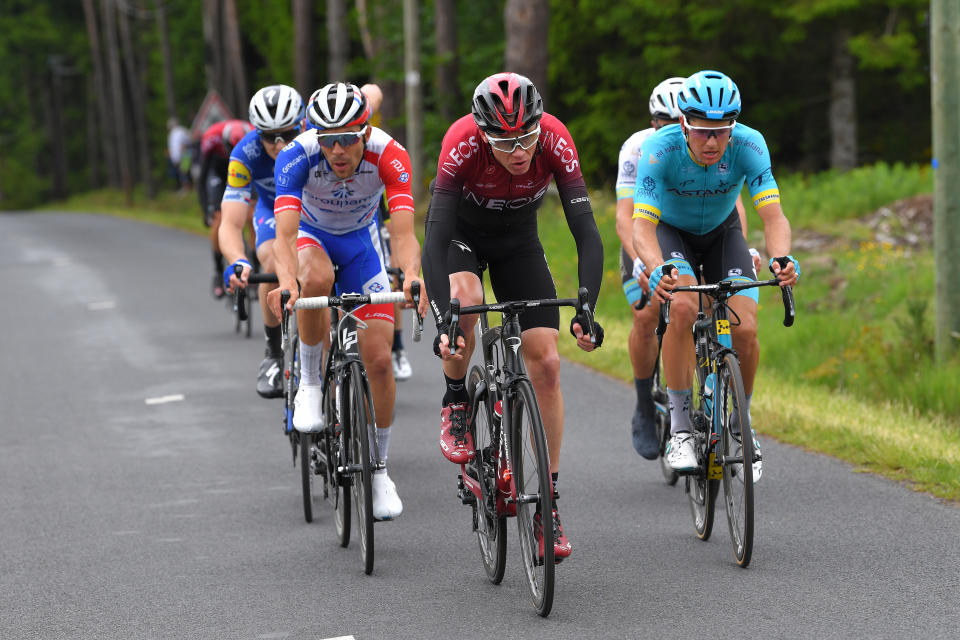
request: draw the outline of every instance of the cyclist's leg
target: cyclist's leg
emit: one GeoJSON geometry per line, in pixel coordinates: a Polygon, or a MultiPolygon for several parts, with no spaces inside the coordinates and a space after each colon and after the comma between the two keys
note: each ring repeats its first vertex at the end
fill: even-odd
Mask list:
{"type": "Polygon", "coordinates": [[[559,376],[558,330],[550,327],[534,327],[523,331],[523,355],[528,374],[535,391],[547,438],[548,450],[550,454],[550,472],[556,474],[559,470],[559,463],[564,427],[564,406],[559,376]]]}
{"type": "MultiPolygon", "coordinates": [[[[266,397],[280,397],[283,392],[283,377],[279,373],[283,367],[280,319],[275,316],[267,304],[267,294],[279,285],[271,283],[263,283],[258,286],[258,297],[262,315],[266,345],[265,356],[258,373],[258,393],[266,397]]],[[[258,205],[254,219],[254,227],[256,231],[256,252],[261,265],[269,274],[274,272],[273,246],[275,237],[275,221],[271,208],[258,205]]]]}
{"type": "Polygon", "coordinates": [[[659,304],[650,300],[641,310],[634,307],[644,296],[638,281],[632,276],[632,264],[625,250],[621,247],[620,254],[620,263],[622,286],[633,317],[633,321],[628,339],[628,352],[633,370],[636,395],[636,405],[632,421],[632,432],[633,446],[639,454],[648,459],[654,459],[658,456],[659,445],[656,434],[655,410],[651,396],[652,384],[652,373],[656,362],[658,346],[654,333],[658,319],[659,304]]]}

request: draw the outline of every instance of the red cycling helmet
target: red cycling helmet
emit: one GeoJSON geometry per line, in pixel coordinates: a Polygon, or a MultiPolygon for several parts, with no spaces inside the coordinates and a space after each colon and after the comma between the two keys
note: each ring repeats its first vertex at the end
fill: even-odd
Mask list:
{"type": "Polygon", "coordinates": [[[533,83],[526,77],[519,74],[507,72],[493,75],[483,80],[477,87],[474,93],[472,103],[472,112],[475,122],[482,131],[493,134],[509,134],[522,131],[537,123],[543,114],[542,98],[533,83]]]}
{"type": "Polygon", "coordinates": [[[224,145],[230,148],[234,147],[246,134],[253,130],[253,125],[248,122],[240,120],[232,120],[227,122],[222,131],[222,138],[224,145]]]}

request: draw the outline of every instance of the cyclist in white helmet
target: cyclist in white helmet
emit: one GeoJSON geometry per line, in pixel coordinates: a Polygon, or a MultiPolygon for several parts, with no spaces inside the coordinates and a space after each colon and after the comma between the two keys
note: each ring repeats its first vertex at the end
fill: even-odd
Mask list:
{"type": "MultiPolygon", "coordinates": [[[[657,343],[654,336],[659,310],[659,302],[646,303],[649,298],[648,277],[649,271],[637,255],[632,242],[633,218],[633,197],[642,142],[662,127],[678,124],[680,115],[677,106],[677,97],[686,78],[671,77],[658,84],[652,92],[649,101],[651,127],[634,133],[625,141],[620,150],[616,186],[616,230],[621,243],[620,266],[623,290],[634,318],[628,340],[628,350],[634,375],[636,405],[632,420],[632,435],[633,445],[638,454],[647,459],[657,459],[659,446],[655,430],[655,410],[651,396],[652,376],[657,356],[657,343]]],[[[736,204],[745,236],[747,228],[742,200],[738,197],[736,204]]],[[[753,258],[759,266],[759,253],[753,258]]]]}
{"type": "MultiPolygon", "coordinates": [[[[221,251],[229,264],[223,272],[224,286],[230,290],[246,287],[251,268],[245,254],[242,233],[247,211],[255,190],[257,200],[253,220],[256,237],[256,256],[266,273],[274,272],[273,245],[276,232],[273,208],[275,196],[274,163],[278,153],[303,130],[304,106],[300,94],[290,86],[279,84],[264,87],[255,93],[249,104],[249,120],[256,129],[246,135],[233,149],[228,167],[227,186],[221,207],[222,217],[219,233],[221,251]],[[233,272],[237,264],[243,269],[239,280],[233,272]]],[[[266,346],[265,356],[258,370],[257,391],[263,398],[281,397],[283,392],[281,335],[280,322],[266,304],[267,294],[276,284],[259,284],[259,299],[263,317],[266,346]]]]}
{"type": "MultiPolygon", "coordinates": [[[[269,293],[269,303],[275,314],[280,315],[280,290],[288,290],[292,295],[287,307],[291,310],[298,296],[298,280],[302,297],[328,295],[334,284],[334,265],[339,266],[335,280],[339,293],[369,293],[389,291],[390,285],[382,253],[376,213],[383,192],[392,218],[392,248],[405,275],[404,289],[410,301],[410,287],[420,273],[420,247],[414,231],[414,207],[409,153],[387,133],[368,124],[372,109],[367,96],[353,84],[333,83],[315,92],[308,102],[306,115],[310,128],[281,151],[275,164],[277,239],[274,250],[280,289],[269,293]]],[[[378,450],[383,461],[387,462],[396,392],[391,356],[394,320],[393,304],[362,306],[353,313],[369,327],[358,334],[358,347],[371,385],[377,425],[378,450]]],[[[305,310],[298,313],[301,373],[292,422],[301,433],[322,430],[320,362],[322,354],[321,339],[328,333],[329,315],[305,310]]],[[[402,503],[385,467],[373,475],[373,516],[384,521],[401,515],[402,503]]],[[[426,312],[427,298],[423,290],[419,312],[426,312]]]]}

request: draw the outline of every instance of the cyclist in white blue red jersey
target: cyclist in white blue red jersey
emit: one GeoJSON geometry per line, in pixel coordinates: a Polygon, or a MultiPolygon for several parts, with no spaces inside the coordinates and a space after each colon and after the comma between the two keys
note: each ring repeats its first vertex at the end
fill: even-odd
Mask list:
{"type": "MultiPolygon", "coordinates": [[[[633,249],[632,238],[633,197],[642,142],[662,127],[677,124],[680,120],[675,100],[686,78],[674,77],[663,81],[655,87],[650,96],[649,109],[651,116],[651,127],[634,133],[622,145],[619,155],[616,189],[616,231],[621,242],[620,255],[620,268],[623,291],[633,315],[633,322],[628,339],[628,351],[634,375],[636,406],[632,421],[632,439],[635,450],[646,459],[656,459],[660,450],[655,430],[655,408],[651,397],[653,369],[656,363],[657,347],[654,332],[658,319],[659,304],[654,299],[650,304],[637,308],[649,292],[648,274],[642,261],[633,249]]],[[[747,228],[743,203],[738,195],[736,206],[745,237],[747,228]]],[[[759,253],[750,248],[755,264],[755,270],[759,268],[759,253]]]]}
{"type": "MultiPolygon", "coordinates": [[[[663,363],[669,398],[672,436],[667,448],[667,463],[676,470],[689,470],[697,467],[691,434],[692,328],[698,307],[695,293],[671,294],[673,287],[696,284],[700,264],[706,282],[754,280],[753,265],[733,203],[745,181],[762,222],[771,268],[782,286],[794,285],[800,273],[798,262],[790,255],[791,227],[781,208],[779,190],[772,173],[770,155],[762,134],[736,121],[741,111],[741,92],[729,77],[717,71],[701,71],[687,78],[677,98],[681,125],[663,128],[643,143],[635,187],[633,240],[636,253],[651,269],[649,288],[662,301],[671,299],[671,322],[663,340],[663,363]],[[775,257],[786,257],[787,265],[782,270],[775,257]],[[671,265],[670,275],[662,275],[663,264],[671,265]]],[[[756,325],[758,290],[753,288],[732,297],[728,304],[740,323],[733,330],[733,344],[741,362],[748,413],[759,356],[756,325]]],[[[755,479],[759,479],[761,462],[755,462],[755,479]]],[[[733,425],[736,434],[750,425],[733,425]]]]}
{"type": "MultiPolygon", "coordinates": [[[[247,211],[256,190],[256,207],[253,215],[257,257],[263,269],[270,274],[274,271],[273,242],[275,237],[274,202],[275,197],[274,162],[279,152],[302,131],[304,114],[303,100],[295,89],[283,84],[264,87],[255,93],[249,104],[249,119],[256,129],[246,135],[233,149],[228,167],[227,184],[221,206],[222,218],[219,233],[221,251],[229,264],[223,272],[223,283],[231,292],[237,287],[246,288],[251,268],[245,253],[242,234],[247,211]],[[234,273],[236,264],[243,268],[239,280],[234,273]]],[[[259,367],[256,387],[257,393],[266,398],[279,397],[283,395],[281,332],[280,321],[267,306],[267,293],[277,285],[259,284],[259,299],[263,317],[266,346],[265,356],[259,367]]]]}
{"type": "MultiPolygon", "coordinates": [[[[275,165],[277,240],[273,246],[279,287],[269,293],[269,303],[275,314],[280,315],[280,290],[291,292],[290,310],[298,297],[297,281],[302,288],[299,295],[307,297],[328,295],[335,284],[334,263],[339,269],[335,277],[339,293],[373,293],[391,290],[382,253],[376,214],[379,201],[384,190],[393,223],[392,247],[406,275],[404,290],[410,300],[410,287],[420,272],[420,247],[414,231],[414,211],[409,154],[385,132],[368,124],[372,109],[367,96],[353,84],[337,83],[327,85],[313,94],[307,104],[308,129],[280,152],[275,165]]],[[[354,314],[369,327],[359,333],[359,350],[370,381],[377,423],[378,448],[384,463],[388,456],[396,389],[391,356],[394,319],[393,304],[361,306],[354,314]]],[[[329,331],[329,315],[303,310],[298,313],[301,371],[293,418],[294,427],[305,433],[323,428],[320,373],[323,337],[329,331]]],[[[402,503],[385,467],[373,475],[373,511],[375,517],[384,521],[401,515],[402,503]]],[[[426,312],[426,294],[422,295],[420,313],[426,312]]]]}
{"type": "MultiPolygon", "coordinates": [[[[439,329],[434,352],[443,359],[445,391],[441,404],[441,451],[451,461],[461,465],[476,454],[469,431],[465,379],[475,339],[476,315],[462,316],[456,355],[449,352],[449,300],[454,296],[465,306],[482,304],[483,290],[478,273],[479,261],[487,262],[492,290],[500,301],[557,298],[556,289],[538,236],[537,215],[551,180],[555,179],[567,224],[577,244],[579,283],[588,289],[591,307],[595,307],[603,272],[603,248],[584,182],[575,145],[566,127],[556,117],[544,112],[540,93],[529,79],[516,73],[500,73],[484,79],[474,91],[472,112],[453,123],[443,138],[434,192],[425,228],[424,275],[431,293],[431,307],[439,329]]],[[[564,424],[563,401],[559,379],[559,313],[556,307],[540,307],[520,314],[523,355],[539,404],[546,433],[552,476],[556,484],[564,424]]],[[[588,352],[602,344],[603,328],[595,322],[595,343],[585,331],[585,320],[578,315],[572,319],[570,329],[580,348],[588,352]]],[[[554,549],[557,558],[569,557],[572,548],[554,511],[554,549]]]]}

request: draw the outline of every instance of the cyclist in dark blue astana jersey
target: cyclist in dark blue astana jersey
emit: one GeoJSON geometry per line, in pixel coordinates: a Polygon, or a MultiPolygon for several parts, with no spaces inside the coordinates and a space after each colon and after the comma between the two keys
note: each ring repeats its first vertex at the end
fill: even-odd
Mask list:
{"type": "MultiPolygon", "coordinates": [[[[763,225],[771,268],[783,286],[794,285],[800,272],[798,263],[790,254],[791,228],[781,208],[779,190],[773,176],[768,149],[761,133],[736,122],[742,106],[738,87],[723,73],[703,70],[687,78],[676,100],[681,114],[680,124],[664,127],[643,143],[635,185],[633,243],[639,258],[652,267],[649,286],[660,301],[671,300],[671,322],[663,340],[664,372],[669,393],[672,437],[667,448],[667,461],[675,470],[689,470],[697,467],[690,430],[692,327],[697,311],[697,297],[692,294],[671,295],[673,287],[696,284],[700,264],[706,281],[753,280],[753,264],[733,205],[745,181],[763,225]],[[782,271],[774,257],[787,257],[788,263],[782,271]],[[670,275],[661,274],[664,263],[671,265],[670,275]]],[[[741,362],[748,414],[759,354],[756,330],[757,289],[730,298],[729,306],[740,320],[733,332],[733,343],[741,362]]],[[[757,461],[755,479],[760,476],[757,461]]]]}
{"type": "MultiPolygon", "coordinates": [[[[231,153],[227,173],[227,184],[221,205],[222,217],[219,233],[221,250],[229,265],[223,272],[224,285],[231,291],[236,287],[246,288],[251,266],[247,260],[242,237],[242,231],[254,189],[257,199],[253,218],[256,235],[256,255],[266,273],[274,273],[273,244],[276,233],[273,209],[275,197],[274,166],[278,153],[302,131],[304,114],[303,100],[296,90],[286,85],[272,85],[260,89],[251,100],[249,108],[250,122],[256,127],[236,144],[231,153]],[[239,280],[233,272],[237,264],[243,269],[239,280]]],[[[259,297],[267,346],[264,358],[258,369],[257,392],[264,397],[279,397],[283,395],[281,333],[280,321],[267,306],[267,293],[278,285],[264,283],[259,286],[259,297]]]]}

